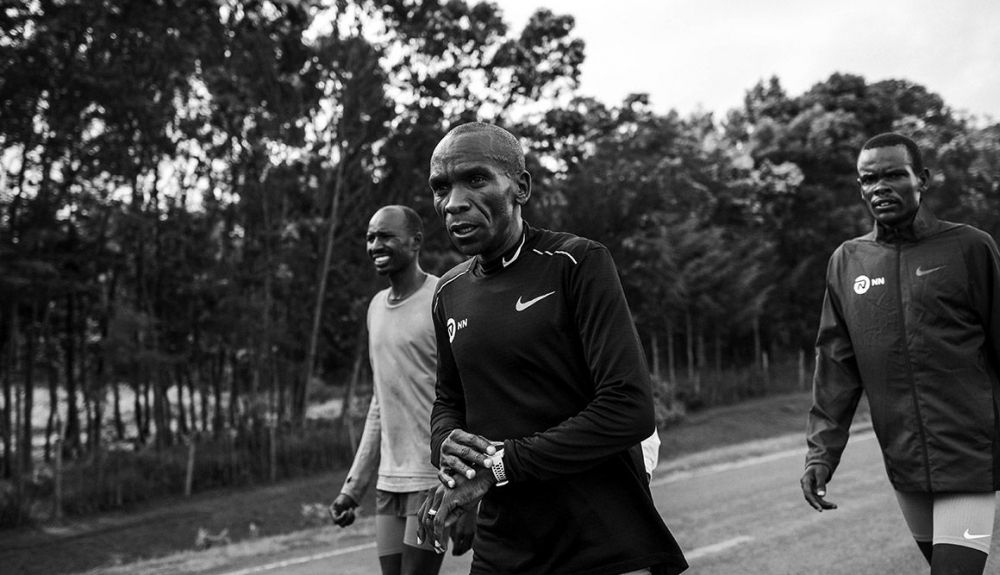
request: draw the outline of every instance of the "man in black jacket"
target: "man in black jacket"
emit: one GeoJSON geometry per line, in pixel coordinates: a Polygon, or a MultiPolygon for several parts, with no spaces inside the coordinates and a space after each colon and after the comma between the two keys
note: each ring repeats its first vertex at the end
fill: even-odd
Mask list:
{"type": "Polygon", "coordinates": [[[436,207],[456,248],[471,258],[442,276],[432,309],[438,344],[438,379],[431,419],[431,453],[443,484],[423,506],[424,535],[443,541],[444,529],[461,514],[480,511],[471,573],[619,575],[626,573],[679,573],[687,567],[682,554],[651,500],[640,444],[655,429],[648,371],[613,260],[604,246],[584,238],[530,227],[520,215],[531,194],[531,180],[519,142],[512,134],[491,124],[463,124],[447,134],[433,151],[429,181],[436,207]]]}
{"type": "Polygon", "coordinates": [[[989,550],[994,521],[995,493],[1000,486],[1000,304],[1000,256],[994,239],[974,227],[937,220],[920,200],[931,177],[913,140],[890,132],[870,139],[862,148],[857,165],[861,196],[875,220],[872,232],[844,243],[831,255],[817,344],[817,359],[807,437],[809,449],[801,485],[805,499],[818,511],[837,507],[825,499],[827,485],[840,460],[857,403],[864,391],[870,404],[873,427],[882,449],[886,470],[911,533],[930,564],[932,574],[982,574],[989,550]]]}

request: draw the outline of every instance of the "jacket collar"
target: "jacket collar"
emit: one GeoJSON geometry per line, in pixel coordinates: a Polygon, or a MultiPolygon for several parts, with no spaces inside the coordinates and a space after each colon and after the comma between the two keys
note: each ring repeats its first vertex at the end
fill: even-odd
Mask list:
{"type": "Polygon", "coordinates": [[[888,243],[916,242],[933,234],[939,226],[939,221],[933,213],[921,202],[911,223],[897,228],[886,227],[875,221],[872,233],[876,241],[888,243]]]}

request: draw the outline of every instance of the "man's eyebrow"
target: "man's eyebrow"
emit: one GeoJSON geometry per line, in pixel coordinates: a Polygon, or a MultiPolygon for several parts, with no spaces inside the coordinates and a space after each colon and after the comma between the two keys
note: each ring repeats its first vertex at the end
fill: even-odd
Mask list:
{"type": "Polygon", "coordinates": [[[466,177],[470,175],[489,174],[490,170],[489,166],[485,163],[475,163],[459,167],[456,171],[456,174],[460,177],[466,177]]]}

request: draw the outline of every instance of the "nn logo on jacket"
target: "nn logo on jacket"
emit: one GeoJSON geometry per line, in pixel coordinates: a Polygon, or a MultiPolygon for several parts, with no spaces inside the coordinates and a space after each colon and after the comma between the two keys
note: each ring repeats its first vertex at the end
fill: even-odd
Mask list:
{"type": "Polygon", "coordinates": [[[446,323],[447,331],[449,339],[449,343],[452,343],[458,330],[465,328],[468,324],[468,318],[462,319],[456,322],[453,318],[448,318],[446,323]]]}
{"type": "Polygon", "coordinates": [[[885,277],[871,278],[865,275],[861,275],[854,279],[853,288],[856,294],[861,295],[865,294],[872,286],[881,285],[885,285],[885,277]]]}

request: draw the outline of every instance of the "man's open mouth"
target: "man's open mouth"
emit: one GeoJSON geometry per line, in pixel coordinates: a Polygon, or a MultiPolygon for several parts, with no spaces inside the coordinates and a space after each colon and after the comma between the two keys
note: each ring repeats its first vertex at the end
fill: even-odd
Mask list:
{"type": "Polygon", "coordinates": [[[457,223],[449,225],[449,230],[452,235],[456,237],[465,237],[472,234],[476,230],[477,226],[472,223],[457,223]]]}

